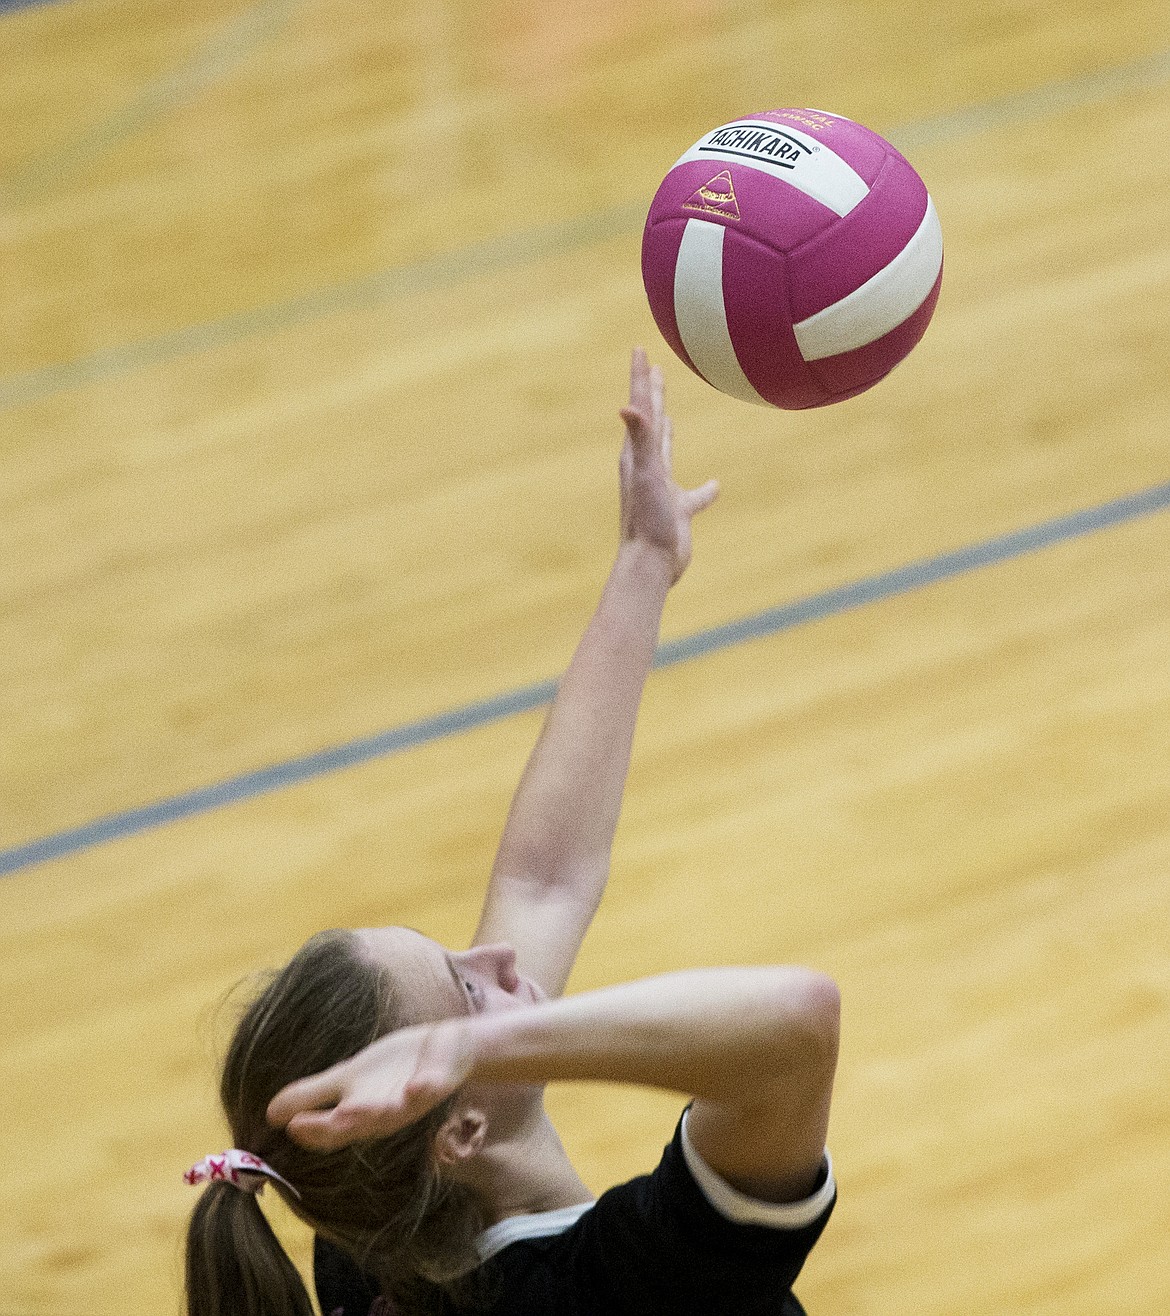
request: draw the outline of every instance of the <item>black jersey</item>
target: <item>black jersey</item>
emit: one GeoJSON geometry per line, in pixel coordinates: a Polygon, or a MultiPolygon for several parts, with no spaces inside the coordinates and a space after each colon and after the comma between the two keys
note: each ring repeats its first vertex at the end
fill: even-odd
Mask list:
{"type": "MultiPolygon", "coordinates": [[[[758,1202],[730,1187],[699,1158],[686,1134],[685,1112],[655,1171],[608,1190],[596,1202],[540,1214],[511,1217],[488,1229],[479,1239],[483,1300],[473,1308],[451,1308],[451,1316],[474,1312],[480,1316],[737,1316],[802,1316],[803,1310],[791,1288],[836,1204],[836,1187],[827,1153],[817,1189],[804,1201],[782,1204],[758,1202]]],[[[378,1316],[377,1289],[345,1255],[318,1238],[315,1256],[315,1279],[322,1313],[332,1316],[378,1316]]]]}

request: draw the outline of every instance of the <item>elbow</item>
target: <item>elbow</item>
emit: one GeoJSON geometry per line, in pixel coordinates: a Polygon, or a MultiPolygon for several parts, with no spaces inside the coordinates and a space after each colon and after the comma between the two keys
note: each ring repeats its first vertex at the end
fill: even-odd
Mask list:
{"type": "Polygon", "coordinates": [[[839,1034],[841,1003],[841,996],[838,984],[828,975],[812,970],[806,970],[808,982],[805,988],[808,1000],[808,1008],[810,1015],[818,1025],[824,1027],[835,1039],[839,1034]]]}
{"type": "Polygon", "coordinates": [[[809,969],[787,969],[782,990],[782,1013],[789,1062],[796,1059],[805,1067],[830,1074],[835,1071],[838,1053],[840,1032],[841,998],[838,984],[828,975],[809,969]]]}

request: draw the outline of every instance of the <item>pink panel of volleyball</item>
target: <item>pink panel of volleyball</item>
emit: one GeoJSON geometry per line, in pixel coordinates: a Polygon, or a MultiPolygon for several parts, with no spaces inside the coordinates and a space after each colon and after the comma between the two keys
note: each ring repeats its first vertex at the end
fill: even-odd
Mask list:
{"type": "Polygon", "coordinates": [[[689,367],[719,390],[746,401],[795,410],[854,397],[880,380],[910,352],[925,331],[937,301],[944,262],[938,217],[921,178],[896,149],[871,130],[839,116],[802,109],[779,109],[740,119],[706,134],[675,163],[654,196],[643,234],[642,273],[652,312],[665,340],[689,367]]]}

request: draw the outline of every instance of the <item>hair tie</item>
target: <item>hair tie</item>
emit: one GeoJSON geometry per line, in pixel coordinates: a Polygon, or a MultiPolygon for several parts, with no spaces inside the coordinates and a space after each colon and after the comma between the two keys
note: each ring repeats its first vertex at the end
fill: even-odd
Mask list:
{"type": "Polygon", "coordinates": [[[243,1191],[256,1195],[262,1191],[265,1179],[272,1179],[283,1185],[299,1199],[302,1195],[285,1179],[260,1158],[249,1152],[236,1149],[231,1149],[219,1154],[209,1155],[183,1174],[184,1181],[190,1185],[219,1180],[230,1183],[243,1191]]]}

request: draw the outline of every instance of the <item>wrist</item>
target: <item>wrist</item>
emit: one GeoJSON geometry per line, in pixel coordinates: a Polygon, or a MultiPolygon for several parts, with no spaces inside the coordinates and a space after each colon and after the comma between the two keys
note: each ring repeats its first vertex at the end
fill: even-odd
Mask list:
{"type": "Polygon", "coordinates": [[[473,1080],[493,1080],[499,1077],[497,1072],[500,1061],[506,1053],[506,1029],[508,1014],[503,1012],[492,1012],[459,1020],[458,1025],[462,1033],[462,1045],[466,1047],[469,1060],[469,1078],[473,1080]]]}
{"type": "Polygon", "coordinates": [[[630,570],[650,583],[661,588],[663,594],[668,591],[674,580],[675,564],[673,553],[664,547],[639,539],[622,540],[617,557],[617,563],[626,565],[630,570]]]}

